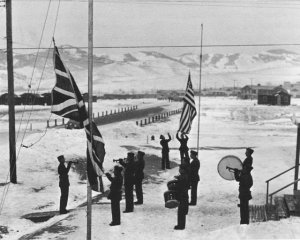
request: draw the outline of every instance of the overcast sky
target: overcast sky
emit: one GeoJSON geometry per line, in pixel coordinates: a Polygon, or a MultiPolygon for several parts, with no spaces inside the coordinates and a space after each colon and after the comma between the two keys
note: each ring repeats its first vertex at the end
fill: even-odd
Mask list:
{"type": "MultiPolygon", "coordinates": [[[[186,2],[166,1],[138,1],[94,2],[94,46],[106,46],[193,45],[201,45],[201,23],[204,27],[203,40],[204,45],[224,44],[226,45],[300,43],[300,3],[296,1],[239,1],[225,0],[223,1],[190,1],[186,2]]],[[[14,47],[38,47],[47,13],[48,6],[50,6],[41,44],[42,47],[49,47],[55,26],[55,38],[58,45],[66,44],[76,46],[87,46],[87,21],[88,5],[87,1],[61,1],[60,6],[58,1],[35,1],[25,0],[27,1],[13,1],[13,33],[14,47]],[[59,6],[57,22],[55,21],[58,7],[59,6]]],[[[1,7],[0,12],[0,48],[6,48],[5,34],[5,9],[1,7]]],[[[204,51],[213,52],[218,52],[225,49],[217,48],[211,48],[204,51]]],[[[261,48],[244,48],[243,51],[254,50],[260,50],[261,48]]],[[[232,51],[227,47],[225,51],[232,51]]]]}

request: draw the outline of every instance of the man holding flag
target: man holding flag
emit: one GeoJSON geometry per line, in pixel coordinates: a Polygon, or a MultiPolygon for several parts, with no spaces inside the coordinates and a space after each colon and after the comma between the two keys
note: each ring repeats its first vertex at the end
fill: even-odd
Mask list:
{"type": "MultiPolygon", "coordinates": [[[[193,120],[197,114],[195,104],[194,97],[194,93],[191,80],[190,71],[189,73],[185,96],[184,95],[183,102],[183,108],[180,120],[179,128],[178,132],[181,132],[183,136],[184,135],[188,134],[190,132],[193,120]]],[[[198,152],[192,150],[190,155],[193,161],[192,162],[190,166],[191,174],[191,183],[190,181],[191,187],[191,200],[190,205],[196,205],[197,199],[197,187],[199,179],[198,171],[200,166],[198,158],[197,159],[198,152]]]]}

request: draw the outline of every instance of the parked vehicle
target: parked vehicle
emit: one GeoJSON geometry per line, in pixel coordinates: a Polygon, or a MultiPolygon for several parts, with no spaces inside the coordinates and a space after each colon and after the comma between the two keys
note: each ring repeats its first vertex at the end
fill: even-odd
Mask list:
{"type": "Polygon", "coordinates": [[[80,123],[76,121],[72,120],[70,120],[65,124],[65,128],[68,129],[80,129],[81,127],[80,128],[80,123]]]}

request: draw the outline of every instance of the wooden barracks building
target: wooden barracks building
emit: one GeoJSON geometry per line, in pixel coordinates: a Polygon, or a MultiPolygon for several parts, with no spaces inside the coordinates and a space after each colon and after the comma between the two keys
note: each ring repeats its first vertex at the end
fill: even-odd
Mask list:
{"type": "Polygon", "coordinates": [[[273,87],[275,86],[263,86],[259,84],[255,86],[253,86],[247,85],[242,88],[241,87],[241,92],[239,97],[242,99],[257,99],[257,103],[259,104],[274,105],[281,105],[283,106],[290,105],[291,97],[291,96],[286,89],[285,89],[281,86],[273,87]]]}

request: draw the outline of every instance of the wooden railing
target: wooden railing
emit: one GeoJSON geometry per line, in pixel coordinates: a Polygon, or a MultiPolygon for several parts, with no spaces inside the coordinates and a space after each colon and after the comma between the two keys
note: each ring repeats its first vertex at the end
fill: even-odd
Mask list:
{"type": "Polygon", "coordinates": [[[272,203],[272,196],[280,191],[293,184],[299,181],[299,179],[294,181],[294,182],[291,183],[280,189],[276,191],[271,194],[269,194],[269,185],[270,181],[271,181],[284,174],[295,168],[297,166],[293,166],[295,167],[292,167],[282,172],[271,178],[267,180],[266,181],[267,185],[266,196],[266,204],[270,203],[269,202],[269,197],[271,197],[271,205],[272,203]]]}
{"type": "Polygon", "coordinates": [[[269,193],[270,200],[270,204],[272,204],[273,195],[279,192],[292,185],[299,181],[300,181],[300,179],[298,179],[294,181],[281,188],[270,194],[269,193]]]}

